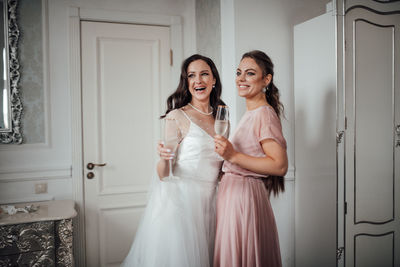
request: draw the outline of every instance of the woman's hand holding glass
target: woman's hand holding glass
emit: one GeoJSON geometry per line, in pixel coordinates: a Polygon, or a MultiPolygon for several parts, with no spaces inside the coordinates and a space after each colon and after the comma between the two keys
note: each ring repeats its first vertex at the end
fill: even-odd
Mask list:
{"type": "Polygon", "coordinates": [[[168,161],[172,159],[174,159],[175,153],[174,153],[169,149],[165,147],[164,142],[165,141],[160,140],[157,147],[157,151],[159,155],[162,160],[168,161]]]}
{"type": "Polygon", "coordinates": [[[223,105],[219,105],[217,111],[214,126],[215,134],[223,136],[228,137],[229,127],[229,110],[228,106],[223,105]]]}
{"type": "Polygon", "coordinates": [[[234,150],[233,146],[228,139],[223,136],[218,135],[214,137],[215,147],[215,152],[225,160],[230,161],[232,161],[233,158],[237,152],[234,150]]]}
{"type": "Polygon", "coordinates": [[[163,142],[159,143],[158,150],[160,157],[165,160],[168,160],[169,166],[169,174],[168,176],[169,180],[175,180],[180,178],[173,175],[172,167],[174,167],[172,163],[175,156],[175,153],[179,144],[181,140],[181,135],[180,130],[177,123],[175,119],[169,118],[164,119],[163,131],[164,135],[163,142]]]}
{"type": "Polygon", "coordinates": [[[218,155],[224,159],[227,159],[224,157],[226,153],[225,151],[227,147],[228,149],[230,144],[227,138],[229,134],[229,109],[227,106],[223,105],[219,105],[217,111],[214,126],[215,133],[217,134],[214,139],[215,143],[215,151],[218,155]]]}

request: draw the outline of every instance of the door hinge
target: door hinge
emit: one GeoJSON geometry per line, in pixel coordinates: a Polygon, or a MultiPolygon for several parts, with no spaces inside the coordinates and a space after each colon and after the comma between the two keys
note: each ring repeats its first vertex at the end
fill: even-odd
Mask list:
{"type": "Polygon", "coordinates": [[[347,130],[347,117],[345,117],[345,130],[347,130]]]}
{"type": "Polygon", "coordinates": [[[341,248],[337,248],[336,255],[337,260],[340,260],[341,259],[345,249],[344,247],[339,247],[341,248]]]}
{"type": "Polygon", "coordinates": [[[347,212],[347,202],[344,202],[344,213],[346,216],[347,212]]]}
{"type": "Polygon", "coordinates": [[[343,138],[344,132],[345,131],[340,131],[336,133],[336,140],[337,144],[341,143],[343,138]]]}
{"type": "Polygon", "coordinates": [[[174,50],[170,49],[170,66],[173,66],[173,51],[174,50]]]}

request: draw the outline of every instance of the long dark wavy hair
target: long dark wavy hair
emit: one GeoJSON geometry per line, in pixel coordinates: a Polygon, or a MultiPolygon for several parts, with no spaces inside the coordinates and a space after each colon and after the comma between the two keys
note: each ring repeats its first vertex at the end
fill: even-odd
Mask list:
{"type": "MultiPolygon", "coordinates": [[[[283,114],[284,108],[282,104],[279,99],[280,98],[279,89],[275,85],[273,81],[274,73],[274,66],[270,57],[263,52],[258,50],[254,50],[243,54],[242,59],[247,58],[252,58],[262,70],[264,78],[267,74],[271,74],[272,78],[265,91],[265,96],[267,101],[273,108],[280,119],[283,114]]],[[[272,175],[265,179],[264,178],[264,183],[268,191],[270,192],[272,191],[275,196],[281,192],[285,192],[284,178],[281,176],[272,176],[272,175]]]]}
{"type": "Polygon", "coordinates": [[[169,112],[173,110],[184,106],[188,104],[192,100],[192,96],[189,90],[188,81],[188,74],[187,70],[189,65],[194,61],[198,60],[202,60],[207,63],[210,68],[215,79],[215,85],[212,90],[210,96],[210,105],[213,109],[213,115],[215,119],[218,105],[225,105],[225,103],[220,99],[222,90],[222,86],[219,75],[218,71],[213,61],[209,58],[198,54],[194,54],[183,61],[181,68],[181,72],[179,84],[175,92],[168,97],[167,102],[167,109],[164,115],[159,118],[164,118],[169,112]]]}

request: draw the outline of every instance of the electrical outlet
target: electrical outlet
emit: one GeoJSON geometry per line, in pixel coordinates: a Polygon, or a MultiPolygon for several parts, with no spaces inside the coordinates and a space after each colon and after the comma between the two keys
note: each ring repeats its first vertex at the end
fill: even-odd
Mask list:
{"type": "Polygon", "coordinates": [[[35,194],[42,194],[47,193],[47,183],[39,183],[35,184],[35,194]]]}

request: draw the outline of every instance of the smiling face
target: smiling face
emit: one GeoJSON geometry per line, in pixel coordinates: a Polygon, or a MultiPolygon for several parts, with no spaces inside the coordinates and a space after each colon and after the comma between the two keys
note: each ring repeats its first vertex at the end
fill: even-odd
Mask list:
{"type": "Polygon", "coordinates": [[[264,75],[262,70],[253,58],[243,58],[240,63],[237,70],[236,77],[236,83],[238,91],[239,96],[251,99],[251,98],[261,95],[259,94],[264,94],[262,90],[268,85],[272,78],[271,74],[264,75]]]}
{"type": "Polygon", "coordinates": [[[214,89],[212,88],[216,81],[212,73],[210,66],[203,60],[199,59],[194,61],[190,63],[187,69],[187,79],[189,90],[192,96],[192,101],[197,102],[195,101],[204,102],[208,102],[211,92],[214,89]]]}

